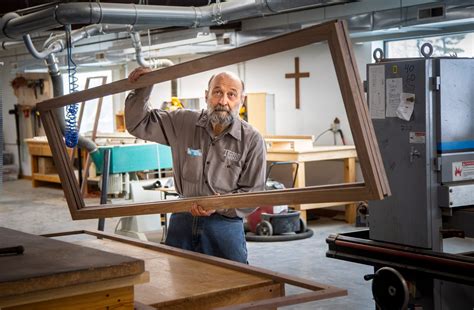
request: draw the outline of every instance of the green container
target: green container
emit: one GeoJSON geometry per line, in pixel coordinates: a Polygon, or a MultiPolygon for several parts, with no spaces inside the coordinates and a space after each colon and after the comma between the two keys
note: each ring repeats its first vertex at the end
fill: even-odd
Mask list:
{"type": "Polygon", "coordinates": [[[111,146],[101,146],[98,148],[99,156],[95,156],[94,162],[96,166],[97,173],[102,173],[104,157],[104,149],[111,149],[110,160],[110,174],[149,170],[164,169],[172,168],[172,162],[171,147],[155,143],[146,143],[144,144],[134,144],[111,146]]]}

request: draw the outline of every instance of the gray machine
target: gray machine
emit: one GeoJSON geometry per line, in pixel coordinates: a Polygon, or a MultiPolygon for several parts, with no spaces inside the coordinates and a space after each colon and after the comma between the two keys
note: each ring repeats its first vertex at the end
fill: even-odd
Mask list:
{"type": "Polygon", "coordinates": [[[332,236],[328,237],[329,249],[327,256],[374,265],[377,272],[367,277],[374,280],[372,287],[377,304],[383,309],[401,309],[405,308],[428,309],[474,309],[474,240],[474,186],[474,59],[448,58],[431,58],[427,54],[425,58],[407,59],[381,59],[367,67],[367,92],[370,112],[392,194],[383,201],[369,201],[369,231],[367,240],[358,241],[351,236],[332,236]],[[461,237],[462,254],[445,253],[445,248],[449,248],[448,237],[461,237]],[[342,249],[337,246],[344,238],[355,239],[350,241],[357,245],[342,249]],[[357,252],[355,248],[364,249],[357,252]]]}
{"type": "MultiPolygon", "coordinates": [[[[442,214],[448,217],[456,216],[457,211],[474,204],[474,59],[440,58],[442,59],[413,59],[388,61],[381,64],[368,65],[368,95],[369,105],[374,103],[373,96],[378,92],[370,90],[370,86],[384,81],[373,81],[378,75],[371,75],[375,70],[384,71],[386,93],[385,102],[393,101],[393,106],[386,105],[385,117],[373,118],[374,127],[392,192],[392,196],[384,200],[370,202],[369,206],[371,239],[442,251],[442,214]],[[405,114],[408,120],[400,118],[394,110],[405,104],[412,105],[414,112],[405,114]]],[[[458,228],[473,236],[474,220],[467,226],[458,228]]]]}

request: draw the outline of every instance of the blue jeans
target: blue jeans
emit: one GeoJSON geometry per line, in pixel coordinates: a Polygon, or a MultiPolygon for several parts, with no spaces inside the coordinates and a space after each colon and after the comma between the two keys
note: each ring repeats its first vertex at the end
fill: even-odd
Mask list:
{"type": "Polygon", "coordinates": [[[245,236],[242,219],[238,217],[234,218],[225,217],[217,213],[215,213],[208,217],[195,217],[190,213],[185,212],[181,213],[175,213],[171,215],[168,231],[165,243],[167,245],[227,259],[243,263],[247,263],[247,250],[245,236]]]}

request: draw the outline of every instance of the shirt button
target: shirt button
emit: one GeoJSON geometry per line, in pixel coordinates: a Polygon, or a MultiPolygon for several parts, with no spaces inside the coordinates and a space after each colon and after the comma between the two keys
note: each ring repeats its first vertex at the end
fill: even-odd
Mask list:
{"type": "Polygon", "coordinates": [[[208,181],[206,179],[205,184],[208,184],[208,181]]]}
{"type": "Polygon", "coordinates": [[[207,161],[206,164],[209,165],[210,163],[210,161],[207,161]]]}
{"type": "Polygon", "coordinates": [[[227,168],[230,168],[230,165],[227,165],[227,168]]]}

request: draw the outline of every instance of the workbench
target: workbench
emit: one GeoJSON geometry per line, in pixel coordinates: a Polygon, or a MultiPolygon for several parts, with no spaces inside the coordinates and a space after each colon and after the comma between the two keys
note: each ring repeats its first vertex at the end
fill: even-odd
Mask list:
{"type": "Polygon", "coordinates": [[[63,241],[67,241],[88,251],[103,251],[130,256],[133,260],[144,261],[145,269],[149,276],[149,282],[135,286],[135,305],[163,309],[207,309],[235,305],[235,309],[244,309],[254,306],[258,309],[295,304],[347,295],[347,291],[342,289],[295,277],[285,275],[260,268],[227,260],[154,243],[96,231],[75,231],[46,235],[51,238],[58,238],[63,241]],[[285,284],[305,288],[304,293],[285,296],[285,284]]]}
{"type": "Polygon", "coordinates": [[[132,309],[134,305],[134,285],[148,281],[148,275],[145,271],[144,261],[140,259],[83,247],[70,243],[25,233],[10,229],[0,227],[0,294],[0,308],[12,310],[29,309],[104,309],[109,308],[132,309]],[[18,245],[23,248],[24,252],[18,250],[18,245]]]}
{"type": "MultiPolygon", "coordinates": [[[[60,184],[61,182],[56,170],[53,160],[51,149],[45,136],[38,137],[25,139],[26,144],[27,142],[30,157],[31,161],[31,172],[32,186],[37,187],[41,185],[41,182],[57,183],[60,184]]],[[[82,150],[81,154],[83,159],[85,159],[87,154],[86,150],[82,150]]],[[[72,151],[73,150],[68,148],[67,150],[70,158],[72,151]]],[[[77,149],[74,149],[75,155],[77,157],[77,149]]]]}
{"type": "MultiPolygon", "coordinates": [[[[355,165],[357,154],[355,146],[316,146],[309,148],[304,148],[298,151],[298,148],[286,149],[271,148],[267,150],[267,161],[281,161],[279,162],[291,161],[298,162],[299,166],[296,178],[295,187],[302,188],[306,186],[306,174],[305,163],[308,162],[334,160],[344,160],[344,182],[349,183],[356,181],[356,169],[355,165]]],[[[301,212],[301,218],[306,221],[306,210],[341,205],[345,203],[337,202],[339,203],[323,203],[296,205],[291,205],[291,207],[301,212]]],[[[356,204],[352,202],[347,202],[345,209],[345,218],[347,223],[354,223],[356,215],[356,204]]]]}

